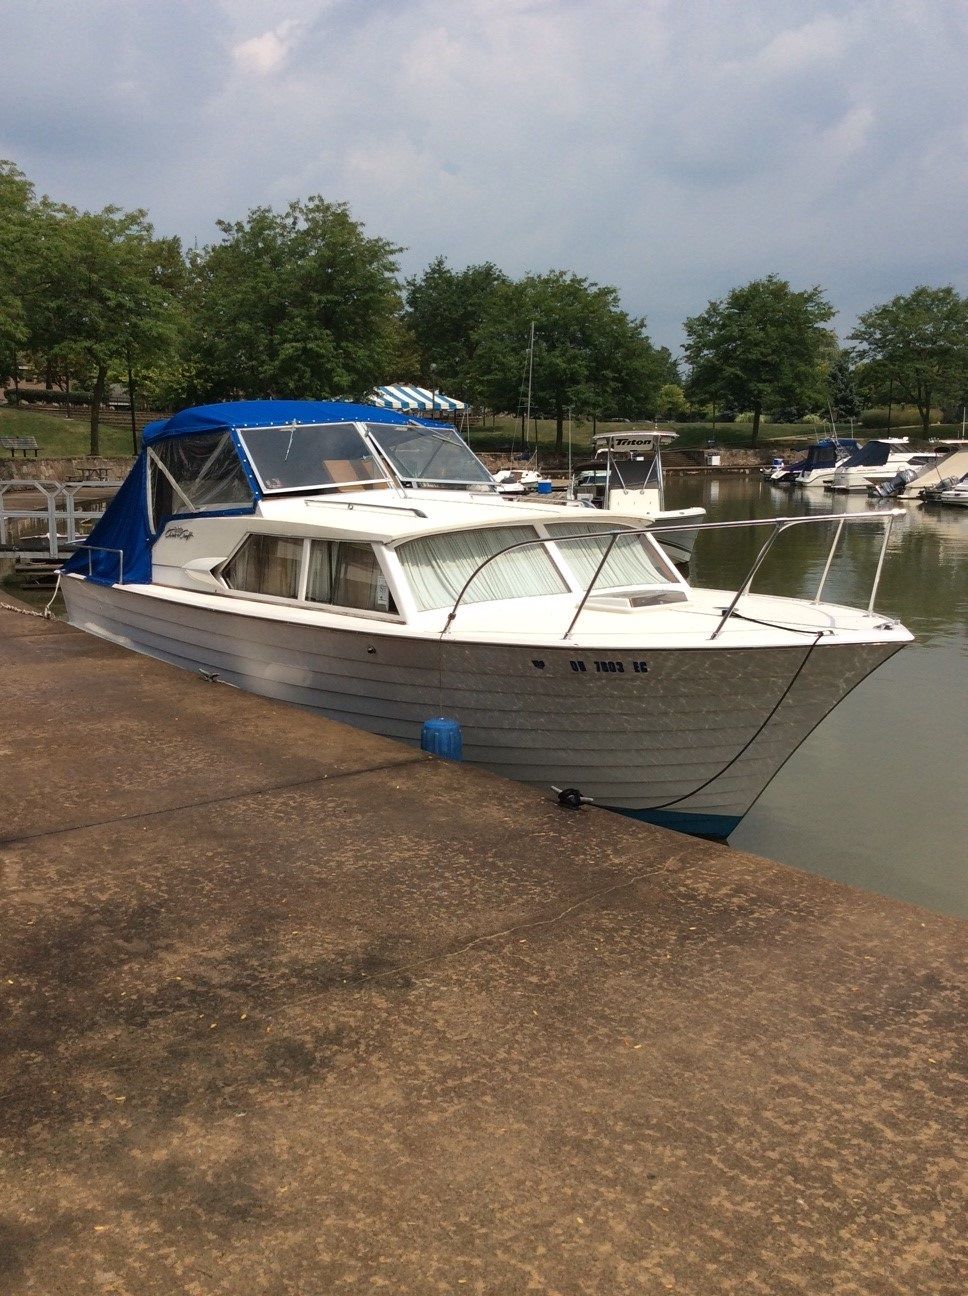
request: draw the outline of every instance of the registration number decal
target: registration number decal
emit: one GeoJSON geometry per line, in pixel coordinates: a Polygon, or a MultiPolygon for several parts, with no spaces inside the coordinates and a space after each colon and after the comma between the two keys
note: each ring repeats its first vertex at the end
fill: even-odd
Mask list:
{"type": "MultiPolygon", "coordinates": [[[[628,666],[629,672],[638,674],[647,673],[649,668],[647,662],[643,660],[633,660],[628,663],[613,659],[597,659],[590,662],[593,672],[599,674],[625,674],[628,666]]],[[[572,671],[578,673],[589,673],[589,664],[582,659],[570,659],[570,666],[572,671]]]]}

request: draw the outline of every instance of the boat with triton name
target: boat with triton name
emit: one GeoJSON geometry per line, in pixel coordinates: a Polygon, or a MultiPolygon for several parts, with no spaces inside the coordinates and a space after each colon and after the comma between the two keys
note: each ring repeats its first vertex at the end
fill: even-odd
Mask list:
{"type": "Polygon", "coordinates": [[[670,510],[666,508],[662,453],[679,436],[675,432],[659,430],[630,430],[597,433],[593,437],[594,459],[573,469],[565,502],[583,504],[626,519],[630,517],[656,523],[659,542],[675,563],[684,567],[689,566],[698,532],[695,527],[705,516],[705,509],[698,507],[670,510]]]}
{"type": "Polygon", "coordinates": [[[529,783],[576,789],[599,804],[702,835],[725,837],[794,750],[842,697],[913,638],[899,623],[874,608],[893,512],[703,524],[711,541],[723,527],[759,526],[764,540],[743,584],[735,591],[691,588],[639,518],[499,498],[487,471],[453,429],[415,425],[388,411],[340,403],[241,402],[187,410],[147,429],[135,466],[89,538],[63,567],[61,585],[71,624],[128,648],[392,738],[418,743],[423,722],[440,714],[459,722],[465,760],[529,783]],[[836,531],[812,601],[755,594],[750,586],[775,541],[792,528],[827,524],[836,531]],[[823,601],[824,584],[846,525],[885,527],[867,607],[848,608],[823,601]]]}

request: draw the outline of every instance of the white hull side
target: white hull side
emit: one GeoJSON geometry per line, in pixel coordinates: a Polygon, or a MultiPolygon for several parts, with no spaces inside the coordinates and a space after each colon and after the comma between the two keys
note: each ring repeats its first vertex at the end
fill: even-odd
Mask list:
{"type": "Polygon", "coordinates": [[[596,674],[594,660],[602,650],[477,644],[385,634],[375,622],[372,634],[258,618],[232,609],[216,610],[68,577],[61,582],[71,623],[87,631],[190,670],[205,670],[255,693],[318,710],[330,718],[393,738],[417,744],[424,720],[442,713],[461,723],[465,759],[508,777],[540,785],[575,786],[601,804],[633,812],[673,806],[676,816],[741,817],[789,756],[830,709],[899,645],[839,645],[778,648],[614,650],[607,656],[626,662],[624,673],[596,674]],[[649,670],[635,674],[631,659],[644,658],[649,670]]]}

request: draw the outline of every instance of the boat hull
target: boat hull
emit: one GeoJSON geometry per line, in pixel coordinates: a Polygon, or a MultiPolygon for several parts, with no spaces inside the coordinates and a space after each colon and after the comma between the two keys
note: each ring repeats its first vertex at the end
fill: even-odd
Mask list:
{"type": "Polygon", "coordinates": [[[70,575],[61,582],[70,621],[81,629],[186,669],[208,672],[254,693],[314,709],[331,719],[417,745],[424,720],[444,714],[462,725],[464,760],[517,780],[542,786],[575,787],[598,804],[702,835],[726,836],[805,737],[854,686],[897,650],[900,644],[806,643],[789,647],[592,649],[483,643],[390,634],[376,621],[372,633],[258,617],[231,601],[217,609],[154,595],[151,587],[104,586],[70,575]]]}

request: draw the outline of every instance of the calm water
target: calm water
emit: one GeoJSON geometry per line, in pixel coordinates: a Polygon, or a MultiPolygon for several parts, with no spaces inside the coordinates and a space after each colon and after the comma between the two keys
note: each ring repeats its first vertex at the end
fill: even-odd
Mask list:
{"type": "MultiPolygon", "coordinates": [[[[965,783],[968,748],[968,510],[908,503],[895,523],[876,608],[899,617],[918,638],[854,691],[808,739],[778,775],[730,839],[730,844],[845,882],[957,914],[968,915],[968,788],[965,783]]],[[[705,506],[710,521],[874,509],[866,498],[813,491],[781,491],[754,477],[670,477],[666,480],[668,507],[705,506]]],[[[800,527],[780,538],[754,590],[813,597],[832,530],[800,527]]],[[[754,529],[700,537],[690,575],[695,584],[733,589],[741,581],[766,533],[754,529]]],[[[835,563],[823,597],[866,605],[882,532],[874,527],[846,529],[844,551],[835,563]]]]}

